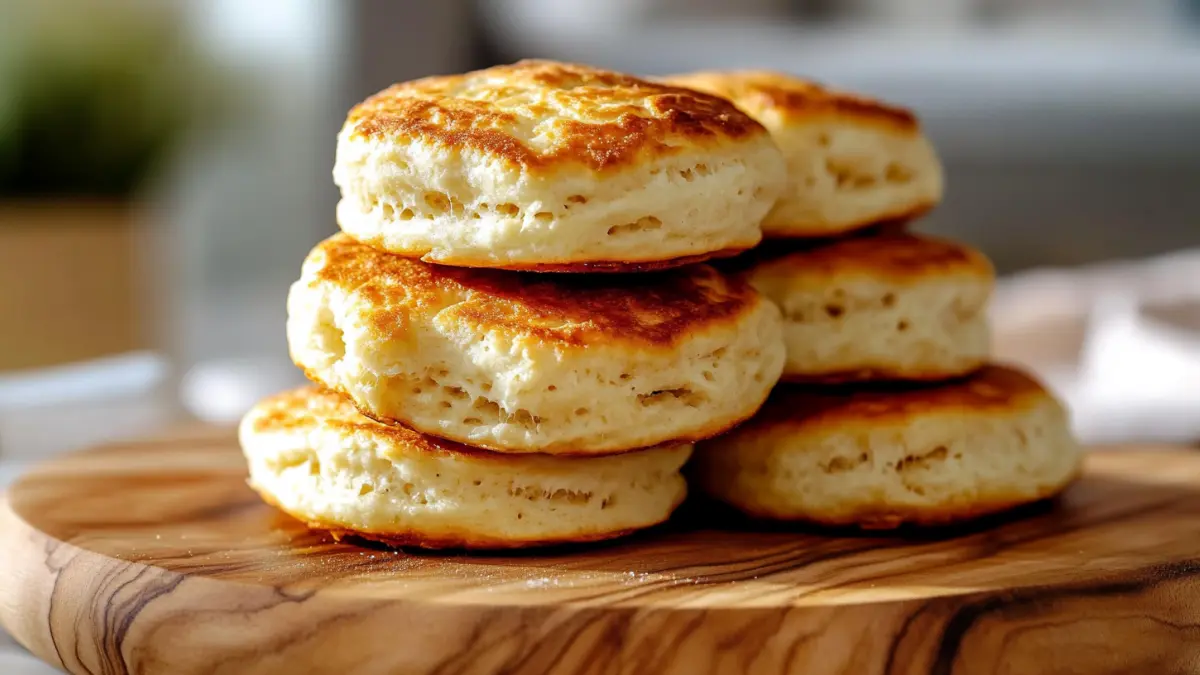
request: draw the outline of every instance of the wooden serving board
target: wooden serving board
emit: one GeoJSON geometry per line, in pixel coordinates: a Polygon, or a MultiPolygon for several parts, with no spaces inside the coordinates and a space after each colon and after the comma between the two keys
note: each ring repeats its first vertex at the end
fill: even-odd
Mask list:
{"type": "Polygon", "coordinates": [[[499,556],[403,553],[379,547],[333,542],[262,504],[244,484],[244,467],[231,431],[198,430],[165,438],[98,449],[49,463],[12,486],[0,516],[0,621],[40,657],[73,673],[346,673],[758,674],[1070,674],[1200,672],[1200,452],[1167,448],[1121,448],[1091,453],[1084,477],[1062,500],[968,532],[885,537],[762,528],[747,532],[745,523],[694,505],[667,527],[610,545],[499,556]]]}

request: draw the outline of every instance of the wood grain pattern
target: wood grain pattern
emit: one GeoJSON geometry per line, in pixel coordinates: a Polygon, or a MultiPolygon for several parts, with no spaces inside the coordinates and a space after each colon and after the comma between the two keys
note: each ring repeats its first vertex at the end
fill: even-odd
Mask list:
{"type": "Polygon", "coordinates": [[[732,518],[698,505],[664,528],[612,545],[507,556],[415,554],[333,541],[264,506],[244,484],[244,468],[231,432],[199,431],[87,452],[47,464],[12,487],[0,519],[0,621],[36,654],[73,673],[418,673],[444,675],[499,673],[602,674],[802,673],[806,675],[1200,673],[1200,453],[1170,448],[1112,449],[1091,454],[1085,477],[1059,504],[1035,509],[1019,520],[943,536],[867,537],[792,530],[734,531],[732,518]]]}

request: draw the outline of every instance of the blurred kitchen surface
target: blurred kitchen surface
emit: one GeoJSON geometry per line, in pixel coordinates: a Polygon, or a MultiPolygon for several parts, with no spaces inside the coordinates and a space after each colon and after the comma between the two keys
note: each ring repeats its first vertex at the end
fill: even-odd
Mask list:
{"type": "Polygon", "coordinates": [[[948,173],[947,201],[920,226],[973,242],[992,256],[1005,276],[995,313],[1001,354],[1033,364],[1073,403],[1084,436],[1098,441],[1151,436],[1200,440],[1200,425],[1187,410],[1200,404],[1200,270],[1189,250],[1200,246],[1200,2],[1177,0],[642,0],[255,0],[0,0],[0,416],[0,458],[27,460],[113,436],[141,433],[184,418],[232,422],[257,396],[301,381],[286,357],[284,297],[308,248],[334,230],[335,189],[330,178],[336,132],[350,104],[394,81],[536,56],[576,60],[648,74],[718,67],[762,67],[792,72],[885,97],[916,108],[942,153],[948,173]],[[1180,416],[1167,425],[1145,409],[1180,416]]]}

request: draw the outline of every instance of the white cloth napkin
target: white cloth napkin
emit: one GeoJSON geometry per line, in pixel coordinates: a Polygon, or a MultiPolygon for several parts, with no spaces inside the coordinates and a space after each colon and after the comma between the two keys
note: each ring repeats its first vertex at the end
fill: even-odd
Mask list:
{"type": "Polygon", "coordinates": [[[1200,251],[1134,263],[1122,263],[1065,271],[1039,271],[1001,282],[992,318],[1002,358],[1024,364],[1038,373],[1064,400],[1071,411],[1076,432],[1085,443],[1153,441],[1200,443],[1200,332],[1188,325],[1200,325],[1200,251]]]}

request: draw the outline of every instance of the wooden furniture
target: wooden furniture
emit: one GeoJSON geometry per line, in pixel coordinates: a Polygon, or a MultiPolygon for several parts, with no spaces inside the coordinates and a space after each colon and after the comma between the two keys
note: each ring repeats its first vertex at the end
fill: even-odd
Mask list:
{"type": "Polygon", "coordinates": [[[8,322],[0,333],[0,371],[49,366],[136,350],[146,346],[136,287],[137,226],[132,206],[106,202],[0,203],[0,314],[8,322]]]}
{"type": "Polygon", "coordinates": [[[428,673],[678,674],[801,673],[808,675],[1184,673],[1200,665],[1200,453],[1172,448],[1119,448],[1091,453],[1084,478],[1060,502],[962,532],[885,537],[750,526],[709,507],[694,505],[667,527],[610,545],[502,555],[413,554],[350,542],[337,543],[264,506],[244,484],[244,469],[232,432],[199,428],[150,441],[127,443],[70,456],[43,466],[12,486],[0,518],[0,622],[35,653],[73,673],[428,673]]]}

